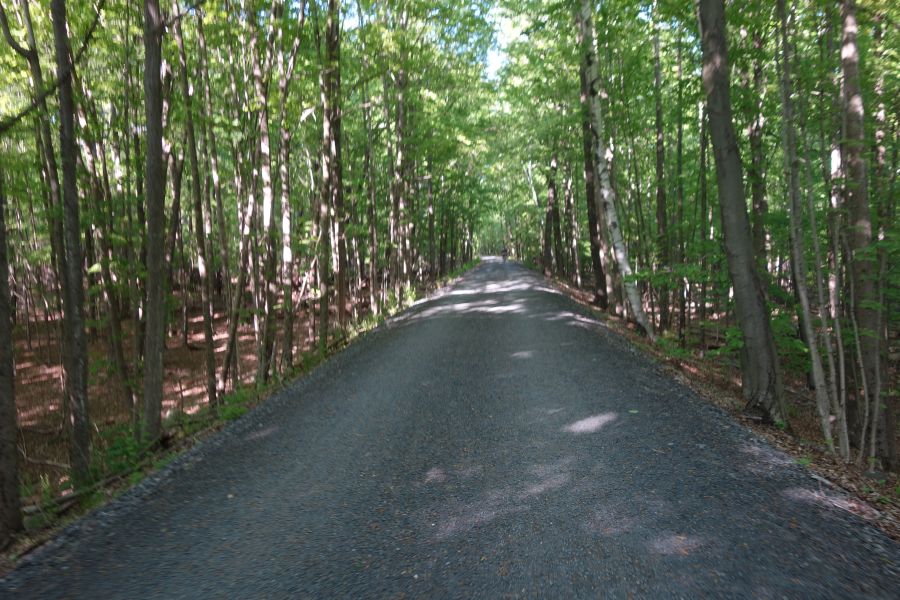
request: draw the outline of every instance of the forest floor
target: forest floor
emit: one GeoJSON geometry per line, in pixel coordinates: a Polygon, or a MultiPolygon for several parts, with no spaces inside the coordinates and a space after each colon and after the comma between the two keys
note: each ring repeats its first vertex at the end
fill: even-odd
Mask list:
{"type": "MultiPolygon", "coordinates": [[[[257,365],[256,342],[252,321],[241,324],[238,331],[238,370],[241,389],[229,391],[220,401],[220,414],[215,418],[209,415],[202,350],[204,342],[201,308],[189,305],[186,337],[183,330],[184,316],[180,309],[173,317],[176,325],[167,333],[164,361],[164,446],[148,456],[141,456],[141,449],[132,441],[130,405],[125,402],[126,394],[111,360],[105,330],[89,332],[89,402],[94,433],[92,441],[98,481],[88,497],[73,497],[68,475],[68,451],[62,406],[63,369],[61,365],[58,321],[46,318],[17,326],[14,331],[16,351],[16,400],[18,411],[21,487],[26,529],[11,546],[0,552],[0,576],[14,567],[17,561],[54,537],[64,526],[136,485],[148,474],[165,466],[170,461],[315,366],[321,360],[316,347],[315,318],[311,319],[307,300],[294,303],[298,307],[294,321],[294,370],[276,376],[267,387],[254,386],[257,365]]],[[[349,332],[332,331],[331,351],[338,350],[358,333],[375,324],[367,301],[348,308],[347,315],[357,315],[349,332]]],[[[214,317],[215,357],[221,366],[227,345],[227,316],[222,306],[216,306],[214,317]]],[[[123,344],[127,360],[134,355],[134,330],[132,321],[123,321],[123,344]]],[[[467,264],[435,283],[418,287],[415,297],[425,295],[472,267],[467,264]]],[[[283,319],[277,321],[278,340],[283,339],[283,319]]],[[[385,313],[388,317],[397,307],[389,307],[385,313]]]]}
{"type": "Polygon", "coordinates": [[[88,597],[192,598],[197,597],[424,597],[431,598],[618,597],[738,597],[895,598],[900,579],[900,545],[845,507],[849,496],[811,476],[810,471],[674,379],[657,362],[536,275],[518,265],[488,259],[451,286],[388,321],[108,505],[83,518],[0,581],[0,591],[21,598],[88,597]]]}
{"type": "MultiPolygon", "coordinates": [[[[763,424],[742,414],[746,403],[742,396],[739,369],[732,359],[711,352],[701,357],[697,351],[679,352],[676,357],[660,344],[653,344],[630,323],[595,308],[592,293],[558,278],[551,278],[554,287],[593,312],[611,328],[658,361],[681,383],[691,388],[709,402],[725,410],[736,420],[794,458],[797,464],[804,465],[825,483],[838,487],[853,497],[852,501],[840,500],[840,508],[857,515],[877,526],[894,539],[900,541],[900,474],[872,471],[856,462],[846,463],[827,450],[816,413],[814,392],[808,388],[804,375],[782,370],[789,416],[789,431],[763,424]]],[[[715,346],[721,335],[715,329],[707,332],[708,346],[715,346]]],[[[697,333],[689,324],[687,336],[696,338],[686,346],[696,348],[697,333]]],[[[890,368],[896,382],[900,367],[893,364],[890,368]]],[[[900,447],[900,430],[897,430],[897,442],[900,447]]]]}

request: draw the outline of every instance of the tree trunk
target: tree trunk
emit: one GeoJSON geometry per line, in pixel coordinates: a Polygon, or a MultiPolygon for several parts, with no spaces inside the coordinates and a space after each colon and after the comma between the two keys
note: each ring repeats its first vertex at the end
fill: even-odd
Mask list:
{"type": "Polygon", "coordinates": [[[88,364],[87,343],[84,326],[84,292],[82,272],[83,262],[81,243],[79,204],[77,186],[75,133],[74,128],[74,100],[72,90],[71,54],[67,29],[65,0],[52,0],[51,7],[54,33],[57,74],[59,82],[60,147],[63,171],[63,215],[65,240],[67,293],[65,315],[70,346],[69,359],[65,375],[69,416],[71,420],[70,459],[73,479],[77,485],[83,485],[90,477],[91,454],[90,443],[91,430],[87,391],[88,364]]]}
{"type": "MultiPolygon", "coordinates": [[[[207,154],[213,187],[213,193],[216,203],[216,219],[218,231],[220,260],[224,285],[226,307],[230,307],[232,288],[228,238],[225,221],[224,204],[221,189],[219,170],[217,142],[214,125],[211,121],[208,126],[208,136],[209,144],[207,154]]],[[[200,52],[200,74],[204,89],[204,100],[209,111],[212,107],[212,96],[210,79],[208,69],[208,55],[203,28],[203,12],[197,12],[197,29],[200,52]]]]}
{"type": "Polygon", "coordinates": [[[752,218],[752,234],[754,254],[760,276],[764,277],[767,272],[767,251],[766,224],[768,212],[768,204],[766,195],[765,174],[765,161],[763,144],[764,122],[763,109],[764,93],[762,63],[763,41],[760,33],[755,33],[754,39],[753,88],[758,99],[755,105],[755,109],[749,129],[749,143],[751,158],[748,174],[751,190],[752,218]]]}
{"type": "MultiPolygon", "coordinates": [[[[654,82],[656,153],[656,185],[657,265],[657,273],[669,269],[669,238],[667,228],[668,223],[665,172],[665,155],[664,130],[662,104],[662,91],[659,30],[658,17],[658,5],[655,3],[653,11],[654,82]]],[[[669,303],[669,286],[658,277],[661,282],[657,287],[659,302],[659,327],[660,331],[666,331],[670,326],[669,303]]]]}
{"type": "Polygon", "coordinates": [[[165,299],[164,294],[166,270],[164,241],[165,231],[165,185],[162,141],[163,135],[162,111],[163,107],[161,72],[162,57],[161,40],[164,24],[158,0],[144,0],[144,86],[146,129],[145,186],[146,218],[146,267],[147,271],[146,298],[146,332],[144,338],[144,383],[143,437],[145,441],[155,441],[161,436],[161,414],[163,390],[163,356],[165,348],[165,299]]]}
{"type": "Polygon", "coordinates": [[[342,150],[342,114],[340,49],[341,51],[341,0],[329,0],[328,9],[326,44],[326,60],[328,71],[328,84],[331,136],[330,150],[332,154],[331,169],[333,170],[330,194],[336,239],[337,258],[335,280],[338,325],[342,328],[347,326],[346,310],[348,286],[348,264],[345,226],[346,222],[344,206],[342,150]]]}
{"type": "Polygon", "coordinates": [[[20,509],[20,494],[18,470],[17,428],[17,413],[14,390],[15,370],[13,348],[12,326],[5,217],[6,200],[4,188],[4,174],[0,171],[0,549],[5,548],[11,535],[22,528],[22,519],[20,509]]]}
{"type": "MultiPolygon", "coordinates": [[[[593,161],[591,144],[593,137],[588,109],[588,103],[590,94],[583,52],[580,70],[582,109],[582,147],[584,166],[585,196],[587,208],[591,264],[594,277],[595,301],[601,309],[606,310],[609,304],[606,282],[605,268],[604,264],[606,253],[602,247],[597,210],[597,189],[596,172],[593,161]]],[[[583,26],[579,11],[579,37],[583,37],[583,26]]]]}
{"type": "Polygon", "coordinates": [[[700,130],[699,165],[699,192],[701,235],[700,247],[701,255],[700,263],[702,275],[699,303],[699,342],[701,357],[705,356],[706,346],[707,292],[708,270],[708,260],[707,251],[709,244],[709,233],[710,227],[706,226],[707,221],[711,222],[712,218],[708,213],[707,157],[708,141],[708,117],[705,107],[701,105],[699,126],[700,130]]]}
{"type": "Polygon", "coordinates": [[[699,16],[703,56],[703,81],[706,94],[720,200],[720,211],[729,271],[732,279],[737,316],[743,337],[742,383],[744,395],[750,408],[766,421],[784,422],[782,393],[777,355],[762,288],[754,263],[752,240],[744,193],[742,167],[732,117],[726,37],[724,0],[698,0],[699,16]]]}
{"type": "Polygon", "coordinates": [[[567,228],[569,232],[569,250],[571,257],[572,270],[574,277],[574,282],[577,288],[581,289],[581,270],[579,250],[579,231],[574,198],[574,186],[571,163],[567,162],[564,197],[565,201],[565,212],[567,219],[567,228]]]}
{"type": "MultiPolygon", "coordinates": [[[[263,69],[267,73],[273,51],[272,36],[268,36],[268,42],[265,47],[259,47],[257,27],[254,23],[252,36],[251,51],[254,89],[258,106],[258,122],[260,162],[260,177],[262,189],[262,231],[265,238],[265,256],[263,260],[263,280],[262,284],[263,320],[257,359],[257,382],[264,383],[268,380],[270,369],[270,359],[274,345],[277,316],[275,312],[275,303],[278,290],[275,269],[276,260],[277,230],[274,217],[276,212],[271,175],[271,152],[269,126],[268,83],[264,78],[263,69]],[[259,59],[262,54],[266,61],[259,59]]],[[[273,13],[268,19],[275,18],[273,13]]]]}
{"type": "Polygon", "coordinates": [[[865,156],[864,104],[860,87],[859,56],[855,0],[843,0],[841,13],[843,30],[841,56],[843,79],[843,101],[844,131],[843,162],[845,169],[845,203],[849,220],[850,273],[853,293],[854,314],[859,331],[859,342],[862,364],[863,394],[859,394],[859,401],[849,403],[848,408],[851,429],[864,430],[867,425],[861,415],[865,412],[864,405],[868,404],[874,429],[870,434],[878,440],[873,456],[887,466],[896,465],[896,457],[888,450],[891,445],[886,438],[895,432],[887,431],[885,420],[889,406],[882,406],[878,385],[880,365],[879,342],[880,311],[878,307],[876,256],[872,249],[872,224],[868,193],[867,170],[865,156]]]}
{"type": "Polygon", "coordinates": [[[563,277],[566,271],[565,254],[563,250],[563,246],[561,230],[561,221],[559,207],[559,196],[557,182],[558,163],[555,152],[551,159],[550,170],[548,177],[548,205],[549,215],[552,219],[553,246],[553,250],[555,266],[555,272],[558,277],[563,277]]]}
{"type": "Polygon", "coordinates": [[[547,200],[545,210],[543,228],[543,249],[542,262],[543,274],[548,277],[552,276],[553,270],[553,252],[552,248],[553,238],[553,209],[555,193],[556,193],[554,176],[556,165],[555,156],[551,159],[550,167],[547,177],[547,200]]]}
{"type": "MultiPolygon", "coordinates": [[[[366,183],[368,238],[368,280],[370,309],[374,315],[380,313],[379,298],[378,261],[377,208],[376,204],[377,194],[372,152],[373,142],[373,137],[370,119],[369,81],[362,82],[362,108],[363,124],[366,136],[364,151],[364,172],[366,183]]],[[[364,39],[361,35],[362,61],[364,71],[369,67],[364,39]]],[[[364,24],[361,3],[357,0],[357,13],[359,24],[359,30],[362,31],[364,24]]]]}
{"type": "Polygon", "coordinates": [[[788,37],[788,18],[784,0],[777,0],[777,11],[780,24],[781,62],[782,119],[784,168],[790,202],[789,208],[791,253],[795,279],[795,288],[800,308],[801,324],[809,351],[812,378],[815,391],[817,410],[823,435],[827,446],[833,451],[833,441],[830,408],[831,404],[818,345],[814,331],[810,307],[803,239],[802,208],[799,183],[799,159],[797,151],[797,139],[794,121],[793,88],[790,69],[792,57],[791,47],[788,37]]]}
{"type": "Polygon", "coordinates": [[[615,193],[611,183],[607,162],[607,148],[603,139],[604,131],[597,86],[598,81],[596,52],[593,40],[594,35],[592,19],[593,8],[590,0],[581,0],[581,20],[584,25],[586,71],[588,75],[589,89],[589,111],[592,127],[592,151],[594,164],[597,171],[600,190],[600,202],[606,223],[606,229],[610,236],[617,264],[622,277],[628,302],[634,319],[652,341],[656,340],[651,324],[646,319],[638,289],[634,281],[627,250],[618,220],[615,193]]]}
{"type": "MultiPolygon", "coordinates": [[[[181,90],[185,107],[185,124],[188,159],[191,171],[191,187],[193,204],[195,236],[197,245],[204,337],[204,348],[208,404],[212,411],[216,411],[217,403],[215,345],[213,326],[212,289],[209,273],[209,247],[206,235],[208,218],[204,218],[199,161],[193,115],[191,85],[188,79],[187,58],[181,28],[181,18],[174,22],[173,32],[179,53],[181,90]]],[[[173,7],[176,15],[178,11],[177,2],[173,7]]]]}

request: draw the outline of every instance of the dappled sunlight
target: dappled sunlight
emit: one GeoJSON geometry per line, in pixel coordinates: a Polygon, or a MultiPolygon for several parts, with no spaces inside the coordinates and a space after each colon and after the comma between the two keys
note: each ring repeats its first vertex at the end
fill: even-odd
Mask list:
{"type": "Polygon", "coordinates": [[[836,492],[824,489],[814,490],[797,486],[785,489],[781,494],[787,499],[826,508],[834,508],[869,518],[878,517],[878,512],[866,504],[858,500],[836,492]]]}
{"type": "Polygon", "coordinates": [[[425,483],[443,483],[447,481],[447,476],[443,469],[436,467],[432,467],[426,474],[425,483]]]}
{"type": "Polygon", "coordinates": [[[456,314],[495,314],[516,313],[522,311],[526,307],[521,303],[502,303],[497,300],[481,300],[483,301],[464,302],[460,302],[448,304],[444,303],[429,307],[423,309],[415,315],[418,318],[427,318],[441,315],[456,314]]]}
{"type": "Polygon", "coordinates": [[[607,412],[579,420],[564,427],[564,431],[571,433],[578,434],[593,433],[598,431],[606,425],[617,419],[617,414],[612,412],[607,412]]]}
{"type": "Polygon", "coordinates": [[[670,556],[687,556],[702,546],[702,541],[696,537],[686,535],[674,534],[660,536],[650,543],[650,549],[659,554],[670,556]]]}
{"type": "Polygon", "coordinates": [[[614,536],[623,534],[629,532],[637,526],[637,520],[632,517],[626,516],[608,506],[602,506],[593,510],[585,525],[585,529],[589,532],[606,536],[614,536]]]}
{"type": "MultiPolygon", "coordinates": [[[[527,470],[530,474],[524,481],[487,491],[480,498],[468,503],[461,503],[455,499],[455,493],[447,497],[448,505],[429,512],[428,527],[434,531],[434,536],[440,540],[468,531],[502,517],[526,511],[530,506],[527,501],[564,488],[571,482],[574,457],[567,457],[551,463],[534,465],[527,470]]],[[[446,476],[441,468],[431,468],[426,475],[426,483],[446,483],[446,476]]]]}
{"type": "Polygon", "coordinates": [[[746,470],[756,475],[767,475],[780,472],[785,466],[794,464],[794,460],[788,456],[770,447],[747,442],[743,444],[740,448],[741,453],[747,455],[748,459],[744,466],[746,470]]]}
{"type": "Polygon", "coordinates": [[[542,494],[548,491],[560,488],[571,480],[571,476],[566,473],[561,473],[544,479],[528,487],[519,495],[519,499],[524,499],[542,494]]]}
{"type": "Polygon", "coordinates": [[[262,428],[252,432],[248,433],[244,438],[245,441],[255,441],[269,437],[274,434],[280,431],[280,427],[276,426],[271,426],[262,428]]]}

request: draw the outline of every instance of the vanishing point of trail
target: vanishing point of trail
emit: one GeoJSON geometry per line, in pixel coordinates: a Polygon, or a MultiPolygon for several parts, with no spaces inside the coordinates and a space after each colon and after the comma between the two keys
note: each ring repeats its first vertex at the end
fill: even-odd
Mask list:
{"type": "Polygon", "coordinates": [[[891,598],[900,590],[900,546],[840,507],[843,498],[705,403],[523,267],[489,259],[449,289],[374,332],[126,496],[83,521],[0,583],[0,596],[32,598],[582,598],[615,597],[891,598]]]}

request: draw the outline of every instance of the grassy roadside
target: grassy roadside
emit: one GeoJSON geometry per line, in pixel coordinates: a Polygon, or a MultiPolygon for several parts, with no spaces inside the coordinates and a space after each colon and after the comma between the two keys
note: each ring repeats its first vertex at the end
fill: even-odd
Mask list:
{"type": "Polygon", "coordinates": [[[179,412],[164,422],[164,435],[161,443],[151,448],[142,447],[134,438],[129,427],[113,427],[103,431],[104,447],[102,452],[97,452],[93,469],[94,483],[76,492],[70,489],[59,495],[54,493],[51,486],[42,480],[22,487],[22,498],[40,498],[22,507],[25,528],[0,554],[0,578],[14,568],[21,559],[55,537],[66,527],[89,513],[102,507],[168,465],[181,455],[307,374],[323,362],[383,324],[386,320],[451,283],[480,262],[477,258],[435,281],[409,291],[401,303],[392,297],[379,315],[365,314],[343,331],[337,331],[325,354],[310,352],[301,354],[291,372],[276,375],[266,386],[246,385],[222,396],[216,411],[205,406],[192,415],[179,412]]]}
{"type": "MultiPolygon", "coordinates": [[[[704,400],[725,410],[735,420],[789,456],[798,464],[806,468],[819,485],[819,501],[857,515],[876,526],[895,540],[900,541],[900,475],[892,473],[874,473],[859,465],[845,463],[827,451],[813,413],[808,407],[814,406],[814,395],[806,386],[802,376],[786,372],[786,392],[790,406],[790,429],[765,425],[742,414],[745,403],[740,391],[739,374],[731,363],[716,355],[702,357],[679,346],[678,341],[663,337],[654,345],[626,321],[599,310],[591,301],[592,295],[554,277],[546,279],[559,291],[590,311],[599,321],[651,358],[671,376],[694,391],[704,400]],[[851,497],[848,501],[832,493],[834,487],[851,497]]],[[[524,265],[542,275],[540,270],[524,265]]]]}

